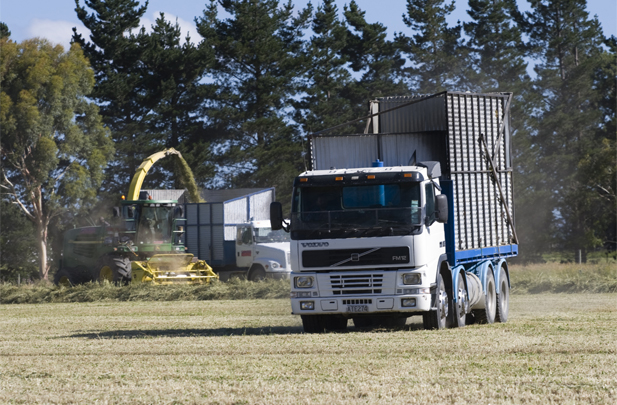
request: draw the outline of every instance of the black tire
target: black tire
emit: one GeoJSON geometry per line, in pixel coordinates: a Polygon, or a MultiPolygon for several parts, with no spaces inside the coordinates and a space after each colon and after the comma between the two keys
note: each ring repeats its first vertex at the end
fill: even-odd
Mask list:
{"type": "Polygon", "coordinates": [[[423,314],[423,325],[425,329],[442,329],[446,327],[446,322],[449,311],[448,310],[448,302],[449,300],[445,288],[445,284],[441,275],[438,273],[436,283],[436,290],[433,305],[435,309],[423,314]]]}
{"type": "Polygon", "coordinates": [[[506,272],[504,267],[502,266],[500,270],[499,285],[500,289],[500,293],[496,297],[496,312],[495,321],[498,322],[503,323],[507,322],[509,310],[509,304],[510,288],[506,272]]]}
{"type": "Polygon", "coordinates": [[[306,333],[324,333],[325,327],[325,323],[323,317],[319,315],[301,315],[304,331],[306,333]]]}
{"type": "Polygon", "coordinates": [[[495,322],[496,310],[496,294],[494,277],[492,271],[489,271],[487,275],[487,279],[485,297],[485,308],[483,309],[474,310],[473,313],[477,324],[491,324],[495,322]]]}
{"type": "Polygon", "coordinates": [[[248,279],[251,281],[261,281],[266,279],[266,273],[264,269],[259,265],[253,265],[249,271],[249,274],[248,279]]]}
{"type": "Polygon", "coordinates": [[[330,315],[324,315],[323,320],[324,328],[329,331],[342,331],[347,329],[348,319],[340,316],[330,315]]]}
{"type": "Polygon", "coordinates": [[[120,256],[114,256],[104,255],[98,261],[93,272],[93,277],[94,281],[102,282],[106,281],[118,284],[128,284],[132,278],[132,270],[130,261],[128,258],[120,256]]]}
{"type": "Polygon", "coordinates": [[[60,269],[56,274],[54,278],[54,283],[58,286],[72,287],[78,284],[76,279],[72,273],[66,269],[60,269]]]}
{"type": "Polygon", "coordinates": [[[467,291],[464,282],[463,274],[459,272],[457,277],[458,291],[452,291],[452,296],[449,302],[448,327],[452,328],[463,327],[466,325],[467,297],[467,291]],[[453,302],[456,295],[457,302],[453,302]]]}

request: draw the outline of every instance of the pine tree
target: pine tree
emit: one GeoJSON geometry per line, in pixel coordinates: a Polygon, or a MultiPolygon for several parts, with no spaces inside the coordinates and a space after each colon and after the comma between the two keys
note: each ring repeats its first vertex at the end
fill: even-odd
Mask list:
{"type": "Polygon", "coordinates": [[[81,46],[95,73],[95,87],[91,96],[100,106],[105,124],[110,128],[116,148],[116,157],[107,170],[108,175],[104,188],[107,192],[122,194],[126,193],[131,179],[144,157],[165,147],[161,134],[151,133],[149,126],[153,104],[148,95],[144,80],[143,61],[146,48],[139,43],[144,41],[145,31],[139,29],[139,23],[146,10],[148,3],[141,7],[138,0],[86,0],[84,8],[76,1],[76,12],[78,17],[90,32],[90,42],[83,38],[74,28],[73,41],[81,46]],[[89,15],[88,9],[93,10],[89,15]]]}
{"type": "Polygon", "coordinates": [[[347,90],[353,80],[346,66],[348,59],[343,51],[347,43],[347,32],[344,23],[339,20],[337,7],[334,0],[325,0],[319,7],[312,18],[311,27],[314,34],[307,45],[306,53],[303,59],[306,67],[305,78],[301,90],[305,95],[294,106],[296,110],[295,121],[300,123],[305,133],[313,133],[354,118],[349,100],[345,98],[347,90]]]}
{"type": "Polygon", "coordinates": [[[519,27],[515,24],[512,14],[517,13],[516,0],[469,0],[469,8],[468,13],[472,20],[463,24],[464,30],[469,39],[466,44],[472,69],[467,70],[465,77],[471,90],[481,92],[503,91],[516,93],[520,93],[522,85],[529,82],[530,78],[527,74],[527,63],[524,58],[527,52],[519,27]]]}
{"type": "Polygon", "coordinates": [[[367,113],[367,102],[372,99],[386,96],[407,95],[409,91],[402,80],[402,68],[405,62],[397,44],[386,39],[386,27],[380,23],[368,23],[365,18],[365,12],[360,9],[356,2],[352,0],[345,10],[344,14],[348,25],[347,42],[344,52],[350,62],[351,69],[361,75],[359,79],[352,83],[348,90],[348,96],[354,108],[356,118],[367,113]]]}
{"type": "Polygon", "coordinates": [[[302,75],[302,59],[299,55],[303,48],[302,31],[306,27],[310,12],[304,11],[295,18],[291,1],[282,7],[277,0],[223,0],[219,2],[230,18],[219,20],[216,1],[212,0],[201,17],[196,20],[198,30],[206,43],[214,49],[216,61],[211,73],[217,88],[214,101],[208,107],[212,118],[207,139],[215,141],[213,148],[217,154],[219,180],[226,186],[249,187],[276,186],[278,195],[285,201],[290,195],[292,179],[302,168],[301,145],[296,128],[290,123],[288,117],[292,98],[298,93],[299,79],[302,75]]]}
{"type": "Polygon", "coordinates": [[[554,215],[553,238],[571,252],[582,250],[584,261],[587,252],[603,244],[600,224],[607,220],[605,213],[614,212],[614,200],[611,206],[595,191],[596,185],[611,183],[614,179],[614,170],[609,180],[606,173],[599,170],[586,171],[585,167],[595,167],[587,163],[604,144],[614,142],[615,134],[597,130],[603,123],[602,109],[598,108],[604,94],[604,89],[597,88],[594,76],[604,62],[602,45],[604,38],[597,18],[589,18],[584,0],[532,0],[531,4],[532,10],[520,18],[540,61],[535,68],[537,77],[533,85],[533,93],[537,95],[533,101],[534,111],[531,117],[531,125],[535,130],[531,147],[537,151],[534,169],[542,175],[539,187],[550,190],[549,198],[542,201],[542,206],[554,215]]]}
{"type": "Polygon", "coordinates": [[[11,33],[8,27],[4,22],[0,22],[0,39],[6,38],[10,37],[11,33]]]}
{"type": "Polygon", "coordinates": [[[403,16],[403,21],[414,32],[410,38],[401,33],[397,34],[396,40],[411,63],[405,70],[410,86],[414,91],[422,93],[435,93],[446,90],[460,90],[459,83],[461,79],[464,61],[466,57],[461,42],[461,23],[449,28],[445,18],[455,9],[454,0],[444,5],[445,0],[407,0],[407,14],[403,16]]]}
{"type": "MultiPolygon", "coordinates": [[[[166,148],[172,147],[180,151],[191,168],[198,183],[204,183],[212,177],[212,168],[208,163],[210,157],[208,153],[209,145],[201,139],[204,124],[200,111],[212,85],[201,83],[213,61],[213,51],[207,45],[195,46],[188,35],[181,44],[181,27],[166,20],[162,12],[152,27],[152,32],[146,35],[139,35],[144,52],[142,61],[143,67],[144,87],[147,91],[146,105],[150,106],[153,112],[149,118],[149,131],[160,136],[166,148]]],[[[174,184],[174,189],[182,186],[178,175],[178,169],[174,167],[177,160],[163,160],[154,169],[166,176],[161,179],[150,175],[150,183],[157,186],[174,184]]]]}

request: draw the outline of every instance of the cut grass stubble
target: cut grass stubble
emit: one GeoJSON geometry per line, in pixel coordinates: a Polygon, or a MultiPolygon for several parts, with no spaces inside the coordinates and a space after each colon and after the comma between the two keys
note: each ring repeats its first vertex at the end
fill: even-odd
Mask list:
{"type": "Polygon", "coordinates": [[[303,334],[299,318],[290,315],[289,301],[284,299],[158,302],[116,302],[21,305],[0,305],[0,403],[217,403],[221,404],[320,403],[334,404],[379,403],[615,403],[617,399],[617,335],[617,294],[540,294],[512,296],[510,319],[507,324],[475,325],[456,330],[423,331],[418,318],[410,318],[406,327],[399,330],[357,330],[350,326],[348,332],[319,335],[303,334]]]}

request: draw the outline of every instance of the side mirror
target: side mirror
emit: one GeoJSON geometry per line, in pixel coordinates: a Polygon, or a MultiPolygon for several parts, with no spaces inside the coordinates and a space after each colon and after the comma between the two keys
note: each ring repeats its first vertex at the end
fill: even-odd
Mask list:
{"type": "Polygon", "coordinates": [[[448,223],[448,205],[447,196],[443,194],[435,196],[436,210],[436,218],[437,222],[444,223],[448,223]]]}
{"type": "Polygon", "coordinates": [[[179,205],[174,208],[174,218],[183,218],[184,216],[184,210],[183,206],[179,205]]]}
{"type": "Polygon", "coordinates": [[[112,211],[114,219],[115,218],[117,218],[121,216],[121,211],[119,207],[113,207],[112,211]]]}
{"type": "Polygon", "coordinates": [[[270,217],[271,229],[274,231],[279,230],[283,228],[283,221],[282,204],[279,202],[272,202],[270,205],[270,217]]]}

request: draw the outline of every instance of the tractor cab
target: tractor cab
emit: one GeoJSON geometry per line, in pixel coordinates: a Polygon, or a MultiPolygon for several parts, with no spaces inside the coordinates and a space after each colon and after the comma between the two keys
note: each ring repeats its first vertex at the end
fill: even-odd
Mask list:
{"type": "Polygon", "coordinates": [[[139,193],[139,200],[123,201],[121,209],[114,208],[115,215],[122,218],[123,226],[121,238],[133,252],[137,252],[141,256],[150,256],[161,253],[181,253],[185,251],[184,242],[185,219],[183,207],[172,200],[153,200],[146,190],[139,193]]]}

